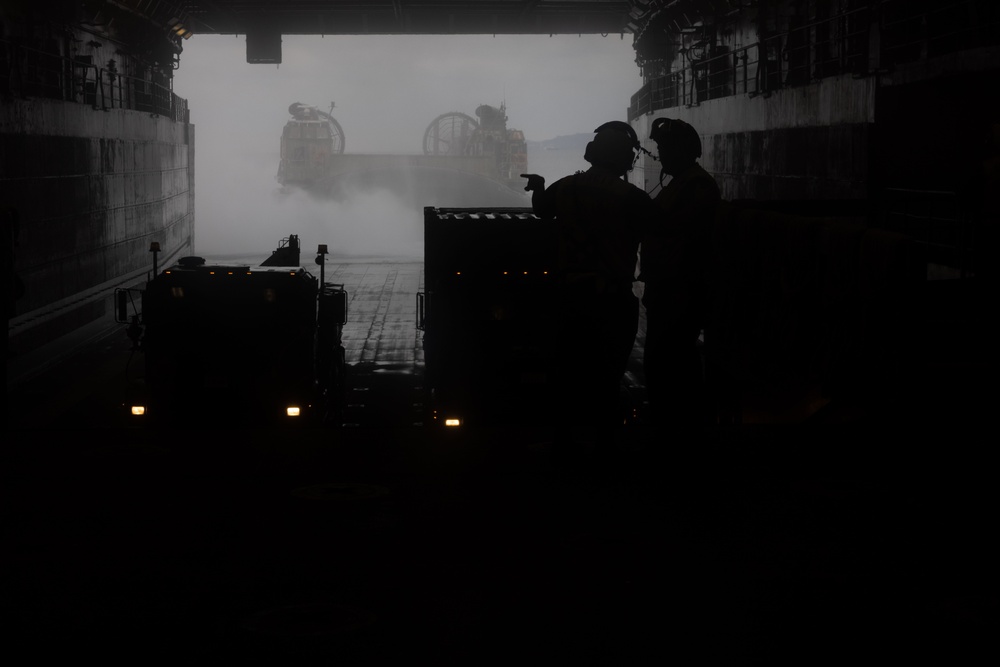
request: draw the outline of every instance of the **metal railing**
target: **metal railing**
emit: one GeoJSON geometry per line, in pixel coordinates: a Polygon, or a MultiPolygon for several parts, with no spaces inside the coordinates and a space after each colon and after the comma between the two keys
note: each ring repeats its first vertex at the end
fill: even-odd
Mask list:
{"type": "Polygon", "coordinates": [[[711,99],[744,94],[752,96],[787,87],[806,84],[825,77],[846,73],[862,74],[867,70],[869,37],[870,9],[863,7],[819,21],[795,27],[786,32],[768,37],[752,45],[736,48],[726,45],[714,45],[714,55],[693,59],[689,66],[650,81],[632,97],[628,114],[629,120],[654,110],[676,106],[692,106],[711,99]]]}
{"type": "Polygon", "coordinates": [[[880,42],[880,66],[884,68],[974,48],[1000,45],[1000,4],[994,0],[955,0],[947,1],[935,0],[884,0],[880,5],[881,13],[879,20],[880,42]]]}
{"type": "Polygon", "coordinates": [[[141,76],[120,71],[117,61],[110,60],[105,67],[98,67],[86,56],[69,57],[33,48],[7,40],[0,40],[0,93],[8,98],[29,98],[36,97],[88,104],[97,110],[126,109],[146,112],[168,117],[179,122],[189,122],[188,102],[171,91],[171,77],[150,66],[142,66],[127,60],[125,68],[141,71],[141,76]]]}
{"type": "Polygon", "coordinates": [[[650,80],[631,97],[628,113],[629,121],[652,111],[679,106],[692,106],[708,100],[735,95],[759,95],[785,88],[809,84],[827,77],[844,74],[864,76],[872,73],[871,63],[877,62],[880,69],[967,49],[1000,44],[1000,3],[995,0],[956,0],[946,3],[936,3],[923,0],[886,0],[874,8],[862,7],[811,23],[795,27],[748,46],[714,45],[712,55],[693,59],[690,64],[674,72],[650,80]],[[873,24],[878,28],[878,54],[871,54],[873,24]]]}

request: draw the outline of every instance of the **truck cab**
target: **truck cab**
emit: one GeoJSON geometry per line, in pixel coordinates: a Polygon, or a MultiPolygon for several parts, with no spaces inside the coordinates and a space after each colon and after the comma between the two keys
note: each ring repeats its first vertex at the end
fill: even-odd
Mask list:
{"type": "MultiPolygon", "coordinates": [[[[163,425],[238,425],[294,423],[334,423],[342,402],[345,368],[341,331],[346,318],[347,296],[341,285],[327,284],[310,273],[298,262],[298,239],[293,235],[284,241],[268,260],[259,265],[210,261],[200,257],[185,257],[156,275],[141,293],[141,312],[134,321],[133,335],[144,358],[143,398],[129,407],[134,416],[163,425]]],[[[324,260],[324,247],[317,260],[324,260]]]]}

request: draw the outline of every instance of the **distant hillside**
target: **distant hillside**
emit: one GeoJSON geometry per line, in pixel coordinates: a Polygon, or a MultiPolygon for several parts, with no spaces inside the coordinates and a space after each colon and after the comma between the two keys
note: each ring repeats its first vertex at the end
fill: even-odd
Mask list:
{"type": "Polygon", "coordinates": [[[578,150],[583,151],[586,147],[587,143],[593,139],[593,133],[580,133],[576,134],[559,136],[551,139],[540,141],[527,141],[528,146],[533,149],[552,150],[578,150]]]}

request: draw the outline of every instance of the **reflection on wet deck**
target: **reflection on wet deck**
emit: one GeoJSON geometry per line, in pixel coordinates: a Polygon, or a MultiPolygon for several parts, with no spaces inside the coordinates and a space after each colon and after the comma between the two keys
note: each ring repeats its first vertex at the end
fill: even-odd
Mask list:
{"type": "Polygon", "coordinates": [[[423,289],[423,265],[420,261],[394,263],[331,263],[327,268],[326,281],[343,284],[349,295],[349,318],[343,329],[343,339],[347,364],[370,363],[401,365],[406,364],[421,365],[423,361],[422,334],[416,327],[416,294],[423,289]]]}

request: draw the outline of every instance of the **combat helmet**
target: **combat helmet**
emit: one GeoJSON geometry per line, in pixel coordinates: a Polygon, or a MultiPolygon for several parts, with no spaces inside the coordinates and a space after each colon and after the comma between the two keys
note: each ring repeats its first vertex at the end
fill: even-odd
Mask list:
{"type": "Polygon", "coordinates": [[[652,123],[649,136],[661,149],[661,153],[666,149],[675,154],[682,160],[695,160],[702,156],[702,147],[701,140],[696,130],[689,124],[679,119],[657,118],[652,123]]]}
{"type": "Polygon", "coordinates": [[[629,125],[622,121],[610,121],[599,126],[595,131],[595,138],[588,143],[585,152],[584,159],[592,164],[608,168],[617,173],[624,173],[632,169],[635,158],[635,152],[640,146],[635,130],[629,125]]]}

